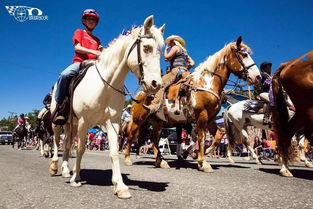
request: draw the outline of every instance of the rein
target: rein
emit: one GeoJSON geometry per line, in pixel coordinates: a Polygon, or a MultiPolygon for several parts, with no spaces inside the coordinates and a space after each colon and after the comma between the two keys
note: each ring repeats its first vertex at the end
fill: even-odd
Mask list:
{"type": "MultiPolygon", "coordinates": [[[[238,61],[244,69],[239,72],[243,75],[243,78],[247,79],[248,75],[248,71],[252,66],[257,65],[254,63],[246,67],[242,60],[239,56],[238,54],[239,50],[237,49],[232,49],[238,61]]],[[[212,94],[213,95],[218,99],[219,103],[221,103],[221,99],[219,95],[217,93],[210,89],[206,89],[199,87],[192,86],[188,84],[182,84],[191,87],[191,90],[196,91],[205,91],[212,94]]],[[[221,80],[225,80],[227,84],[227,82],[229,82],[233,83],[234,89],[239,86],[238,82],[235,82],[231,80],[230,79],[220,75],[214,72],[206,71],[211,74],[213,75],[211,76],[216,76],[220,78],[221,80]]],[[[238,79],[236,80],[238,81],[238,79]]]]}
{"type": "MultiPolygon", "coordinates": [[[[127,55],[127,59],[135,47],[137,47],[137,57],[139,68],[139,86],[144,78],[143,68],[143,64],[141,55],[140,48],[141,39],[144,38],[154,38],[154,36],[152,35],[140,35],[142,29],[141,29],[138,36],[136,40],[131,47],[127,55]]],[[[117,88],[113,86],[102,77],[97,66],[97,63],[95,63],[95,67],[103,83],[107,85],[117,92],[122,94],[125,96],[129,95],[132,101],[139,103],[139,101],[132,97],[132,95],[127,88],[125,84],[123,90],[117,88]],[[127,90],[127,94],[126,92],[127,90]]],[[[132,70],[130,71],[134,73],[132,70]]]]}
{"type": "Polygon", "coordinates": [[[129,56],[134,48],[137,46],[137,57],[139,68],[139,84],[141,84],[141,82],[144,78],[143,68],[143,64],[141,56],[140,45],[142,37],[143,38],[154,38],[154,36],[150,35],[140,35],[140,34],[142,30],[141,28],[138,36],[136,40],[131,47],[128,53],[127,58],[127,60],[129,56]]]}
{"type": "Polygon", "coordinates": [[[248,77],[248,70],[253,66],[257,64],[254,63],[248,66],[245,66],[241,58],[240,59],[238,52],[239,54],[239,50],[237,49],[232,49],[232,50],[234,53],[238,61],[241,65],[243,68],[244,69],[239,72],[243,75],[243,78],[247,79],[248,77]]]}
{"type": "Polygon", "coordinates": [[[123,94],[125,96],[129,95],[132,101],[137,102],[135,103],[139,103],[139,101],[132,97],[132,95],[128,90],[126,86],[124,84],[124,90],[123,90],[116,88],[113,86],[102,77],[97,66],[97,63],[95,63],[95,67],[103,83],[106,84],[114,90],[118,92],[119,93],[123,94]],[[127,94],[125,90],[125,88],[127,90],[127,94]]]}

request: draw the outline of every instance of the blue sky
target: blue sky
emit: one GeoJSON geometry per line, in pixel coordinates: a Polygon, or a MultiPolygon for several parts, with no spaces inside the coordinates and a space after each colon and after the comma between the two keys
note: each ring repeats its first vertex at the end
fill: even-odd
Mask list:
{"type": "MultiPolygon", "coordinates": [[[[59,73],[71,63],[74,52],[71,39],[75,29],[83,27],[80,20],[82,11],[87,8],[94,8],[100,13],[101,17],[100,23],[93,33],[100,38],[104,46],[117,36],[124,29],[129,29],[133,25],[142,24],[145,18],[151,14],[155,15],[155,23],[158,27],[166,23],[165,37],[174,34],[180,35],[186,40],[189,53],[198,64],[220,49],[227,43],[235,40],[239,35],[243,35],[243,41],[253,49],[253,58],[258,66],[264,61],[269,61],[273,63],[272,72],[274,72],[281,63],[296,58],[313,49],[313,0],[239,0],[235,1],[227,0],[204,0],[184,1],[180,0],[168,1],[161,0],[155,1],[139,0],[100,1],[94,0],[83,1],[13,0],[0,0],[0,32],[1,36],[0,77],[0,119],[9,115],[8,111],[24,113],[43,108],[42,100],[58,77],[59,73]],[[5,6],[27,6],[41,9],[48,17],[48,21],[32,21],[18,22],[6,10],[5,6]]],[[[131,73],[126,80],[126,86],[131,90],[136,90],[138,83],[136,79],[131,73]]],[[[164,70],[167,64],[163,60],[161,65],[164,70]]]]}

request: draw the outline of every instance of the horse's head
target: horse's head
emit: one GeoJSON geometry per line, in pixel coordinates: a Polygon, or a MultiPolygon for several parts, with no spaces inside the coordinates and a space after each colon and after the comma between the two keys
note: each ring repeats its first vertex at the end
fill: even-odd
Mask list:
{"type": "Polygon", "coordinates": [[[163,34],[165,27],[165,25],[157,29],[153,24],[154,23],[153,16],[149,16],[144,22],[144,24],[142,27],[133,29],[132,34],[132,41],[127,50],[126,49],[127,57],[127,65],[139,80],[139,82],[145,92],[149,94],[153,94],[157,92],[160,88],[162,84],[160,62],[161,54],[162,47],[164,43],[163,34]]]}
{"type": "Polygon", "coordinates": [[[246,45],[242,43],[242,38],[241,36],[237,39],[236,43],[231,43],[231,52],[229,57],[228,58],[228,68],[237,76],[248,82],[250,84],[256,84],[260,82],[261,78],[260,72],[257,66],[254,61],[251,57],[249,53],[250,52],[250,48],[246,45]]]}

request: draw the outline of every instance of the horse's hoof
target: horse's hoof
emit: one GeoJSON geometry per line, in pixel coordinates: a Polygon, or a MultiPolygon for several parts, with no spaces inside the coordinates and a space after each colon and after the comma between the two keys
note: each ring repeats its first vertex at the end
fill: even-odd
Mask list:
{"type": "Polygon", "coordinates": [[[132,166],[133,164],[131,160],[129,159],[125,159],[124,164],[124,165],[128,166],[132,166]]]}
{"type": "Polygon", "coordinates": [[[58,170],[57,168],[51,168],[51,167],[50,165],[49,170],[50,175],[54,176],[55,175],[57,174],[58,170]]]}
{"type": "Polygon", "coordinates": [[[69,184],[73,187],[81,187],[82,186],[81,182],[74,182],[76,181],[72,182],[69,184]]]}
{"type": "Polygon", "coordinates": [[[293,176],[290,171],[284,170],[286,171],[280,171],[280,175],[284,177],[293,177],[293,176]]]}
{"type": "Polygon", "coordinates": [[[160,168],[170,168],[170,167],[166,161],[164,160],[162,160],[160,164],[160,168]]]}
{"type": "Polygon", "coordinates": [[[116,194],[118,198],[123,199],[128,199],[132,197],[128,189],[124,189],[124,190],[119,191],[118,190],[116,194]]]}
{"type": "Polygon", "coordinates": [[[49,156],[49,153],[44,153],[43,157],[44,156],[46,158],[50,157],[49,156]]]}
{"type": "Polygon", "coordinates": [[[62,176],[63,178],[67,178],[71,177],[70,172],[68,171],[64,171],[62,168],[62,176]]]}
{"type": "Polygon", "coordinates": [[[213,173],[214,172],[212,168],[207,167],[205,168],[199,168],[199,170],[204,172],[207,173],[213,173]]]}
{"type": "Polygon", "coordinates": [[[260,162],[256,162],[257,165],[262,165],[262,163],[260,162]]]}
{"type": "Polygon", "coordinates": [[[136,155],[136,158],[139,159],[142,157],[140,155],[136,155]]]}
{"type": "Polygon", "coordinates": [[[207,173],[213,173],[213,170],[210,164],[206,163],[202,165],[202,167],[199,166],[199,170],[204,172],[207,173]]]}
{"type": "Polygon", "coordinates": [[[305,166],[309,168],[313,168],[313,164],[311,163],[305,163],[305,166]]]}
{"type": "Polygon", "coordinates": [[[230,164],[234,164],[235,163],[233,159],[228,159],[228,161],[230,164]]]}
{"type": "Polygon", "coordinates": [[[252,159],[249,157],[244,157],[243,160],[246,161],[250,161],[252,159]]]}

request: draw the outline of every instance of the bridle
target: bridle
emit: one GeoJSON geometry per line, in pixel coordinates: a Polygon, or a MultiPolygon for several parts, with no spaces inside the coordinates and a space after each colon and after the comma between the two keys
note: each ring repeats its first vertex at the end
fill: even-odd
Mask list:
{"type": "MultiPolygon", "coordinates": [[[[137,46],[137,57],[139,68],[139,84],[140,86],[144,78],[143,68],[143,64],[141,56],[140,47],[141,39],[144,38],[151,38],[155,39],[155,38],[152,34],[144,35],[140,35],[142,30],[142,27],[136,40],[131,47],[127,55],[126,61],[135,47],[137,46]]],[[[126,86],[124,84],[124,89],[122,90],[117,88],[113,86],[102,77],[99,70],[97,66],[97,62],[95,62],[95,67],[102,81],[110,87],[116,91],[124,95],[125,96],[129,95],[134,102],[139,103],[139,101],[133,98],[131,94],[128,90],[126,86]]],[[[132,70],[130,71],[135,74],[132,70]]]]}
{"type": "MultiPolygon", "coordinates": [[[[143,64],[141,54],[140,47],[141,39],[146,38],[150,39],[151,38],[155,39],[155,38],[152,34],[144,35],[140,35],[142,30],[142,28],[141,28],[138,36],[136,40],[131,47],[129,51],[126,59],[128,59],[129,56],[135,47],[137,47],[137,59],[139,67],[139,84],[141,84],[144,79],[143,66],[143,64]]],[[[131,71],[134,73],[132,70],[131,71]]]]}
{"type": "Polygon", "coordinates": [[[248,66],[245,66],[245,65],[239,55],[240,50],[236,48],[237,49],[232,48],[232,50],[234,53],[238,61],[241,65],[243,69],[238,72],[240,73],[242,78],[246,80],[248,79],[248,70],[255,65],[257,64],[254,63],[248,66]]]}

